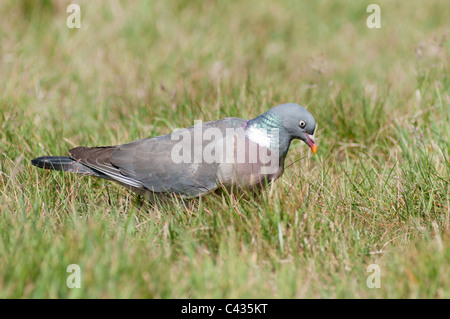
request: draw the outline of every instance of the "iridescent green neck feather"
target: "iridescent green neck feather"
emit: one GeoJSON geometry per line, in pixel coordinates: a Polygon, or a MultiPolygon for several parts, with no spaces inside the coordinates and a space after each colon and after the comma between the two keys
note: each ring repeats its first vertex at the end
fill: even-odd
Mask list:
{"type": "Polygon", "coordinates": [[[280,154],[281,157],[285,157],[287,153],[290,144],[290,140],[283,127],[281,118],[277,115],[272,113],[269,111],[248,122],[247,130],[249,138],[250,138],[259,144],[263,146],[268,147],[272,150],[277,150],[280,154]]]}

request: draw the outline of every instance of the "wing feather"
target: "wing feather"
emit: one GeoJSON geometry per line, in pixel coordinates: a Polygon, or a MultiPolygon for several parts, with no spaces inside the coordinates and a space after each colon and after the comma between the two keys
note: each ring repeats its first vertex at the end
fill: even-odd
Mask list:
{"type": "MultiPolygon", "coordinates": [[[[181,141],[174,139],[170,134],[141,140],[117,146],[99,147],[78,147],[69,151],[70,156],[77,161],[104,174],[121,183],[141,189],[147,189],[156,193],[177,193],[186,196],[198,196],[209,192],[218,187],[219,180],[218,176],[219,164],[215,162],[211,163],[175,162],[172,158],[172,148],[181,141]]],[[[217,128],[222,132],[222,136],[226,135],[226,128],[240,128],[245,120],[235,118],[228,118],[220,120],[201,123],[202,134],[207,128],[217,128]]],[[[191,137],[191,155],[194,150],[194,126],[187,129],[191,137]]],[[[202,139],[202,149],[212,141],[202,139]]]]}

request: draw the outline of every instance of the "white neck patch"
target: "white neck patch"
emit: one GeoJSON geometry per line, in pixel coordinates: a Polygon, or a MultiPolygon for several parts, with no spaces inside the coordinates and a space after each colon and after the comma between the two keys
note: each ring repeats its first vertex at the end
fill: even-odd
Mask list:
{"type": "Polygon", "coordinates": [[[246,130],[246,134],[249,139],[254,142],[260,145],[261,146],[268,148],[271,146],[271,137],[268,133],[267,130],[263,129],[256,128],[255,126],[251,126],[246,130]]]}

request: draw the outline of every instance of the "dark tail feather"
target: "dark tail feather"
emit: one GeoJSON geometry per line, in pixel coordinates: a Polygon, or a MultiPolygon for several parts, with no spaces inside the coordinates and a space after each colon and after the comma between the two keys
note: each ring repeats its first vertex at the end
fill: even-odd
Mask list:
{"type": "Polygon", "coordinates": [[[46,156],[42,157],[36,158],[31,161],[32,165],[39,167],[39,168],[55,170],[82,174],[100,177],[105,178],[105,175],[82,164],[78,162],[67,156],[46,156]]]}

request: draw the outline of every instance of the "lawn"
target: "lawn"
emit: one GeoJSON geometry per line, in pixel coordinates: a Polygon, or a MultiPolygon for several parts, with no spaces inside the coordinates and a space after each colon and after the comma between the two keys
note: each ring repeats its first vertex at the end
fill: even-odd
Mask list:
{"type": "Polygon", "coordinates": [[[448,40],[450,1],[377,1],[381,9],[381,28],[366,27],[368,1],[119,1],[77,1],[81,9],[81,27],[71,29],[66,26],[68,0],[1,0],[0,11],[0,298],[450,298],[450,141],[450,45],[448,40]],[[253,118],[272,107],[287,102],[300,103],[313,114],[318,124],[316,139],[319,149],[315,156],[302,141],[294,141],[287,158],[285,174],[268,190],[252,195],[223,192],[183,202],[175,198],[168,204],[153,207],[120,185],[108,181],[38,169],[30,164],[32,158],[45,155],[65,155],[72,147],[116,145],[138,139],[167,134],[178,128],[192,126],[195,120],[208,121],[226,117],[253,118]],[[68,288],[68,265],[79,265],[80,288],[68,288]]]}

